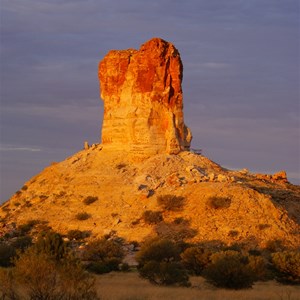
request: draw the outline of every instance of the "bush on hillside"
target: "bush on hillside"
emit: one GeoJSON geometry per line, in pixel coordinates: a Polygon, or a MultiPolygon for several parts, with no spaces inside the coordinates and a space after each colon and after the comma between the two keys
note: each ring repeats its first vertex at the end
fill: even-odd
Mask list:
{"type": "Polygon", "coordinates": [[[227,197],[225,197],[213,196],[208,199],[207,204],[210,208],[217,209],[222,209],[229,208],[231,204],[231,198],[227,197]]]}
{"type": "Polygon", "coordinates": [[[83,202],[84,204],[89,205],[93,203],[98,200],[98,197],[97,196],[93,197],[94,196],[89,196],[87,197],[83,200],[83,202]]]}
{"type": "Polygon", "coordinates": [[[164,195],[158,196],[157,201],[160,206],[164,209],[170,211],[177,211],[182,209],[184,205],[185,201],[185,198],[181,196],[179,196],[167,194],[168,195],[164,195]]]}
{"type": "Polygon", "coordinates": [[[163,217],[161,212],[159,211],[154,211],[148,210],[143,213],[142,218],[144,219],[145,223],[150,224],[157,224],[162,221],[163,221],[163,217]]]}
{"type": "Polygon", "coordinates": [[[272,254],[272,262],[276,270],[276,280],[283,283],[294,284],[300,284],[300,251],[299,251],[293,250],[295,251],[289,251],[277,252],[272,254]]]}
{"type": "Polygon", "coordinates": [[[81,213],[77,213],[75,216],[76,219],[81,221],[89,219],[91,216],[91,215],[85,212],[80,212],[81,213]]]}

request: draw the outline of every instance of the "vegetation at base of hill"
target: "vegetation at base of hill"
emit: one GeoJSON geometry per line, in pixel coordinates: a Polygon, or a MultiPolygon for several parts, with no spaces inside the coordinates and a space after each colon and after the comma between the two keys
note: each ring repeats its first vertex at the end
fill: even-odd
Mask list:
{"type": "MultiPolygon", "coordinates": [[[[299,284],[300,270],[300,252],[295,250],[273,251],[284,244],[280,241],[270,241],[265,249],[255,249],[249,250],[244,244],[235,244],[228,246],[221,244],[206,243],[198,244],[186,244],[183,240],[175,242],[171,237],[165,237],[148,240],[141,244],[141,249],[137,252],[138,270],[141,277],[147,279],[152,283],[162,285],[189,286],[189,275],[203,276],[208,282],[217,287],[232,289],[241,289],[251,287],[255,281],[273,279],[283,283],[294,284],[299,284]]],[[[84,273],[89,272],[99,274],[107,273],[113,271],[130,271],[130,266],[123,262],[125,254],[124,249],[124,240],[117,237],[115,232],[106,235],[102,238],[87,241],[83,240],[92,233],[78,230],[71,230],[65,235],[68,239],[58,233],[48,229],[44,231],[45,222],[32,220],[20,226],[16,226],[1,239],[0,246],[0,266],[8,269],[2,272],[3,285],[9,286],[14,281],[18,281],[16,270],[12,273],[9,268],[17,269],[17,263],[21,257],[26,257],[34,254],[42,261],[36,260],[36,264],[40,263],[45,269],[45,256],[49,264],[48,268],[55,270],[55,280],[64,280],[61,269],[57,270],[57,265],[64,266],[70,264],[74,266],[78,264],[82,268],[80,261],[84,266],[84,273]],[[30,235],[38,234],[38,229],[40,233],[38,238],[34,238],[34,244],[30,235]],[[30,230],[22,230],[22,226],[30,227],[30,230]]],[[[178,218],[173,221],[178,227],[186,223],[186,219],[178,218]]],[[[160,220],[160,214],[154,215],[152,222],[157,222],[165,226],[160,220]]],[[[134,247],[130,247],[131,251],[136,251],[139,245],[135,243],[134,247]]],[[[150,211],[151,214],[160,212],[150,211]]]]}
{"type": "Polygon", "coordinates": [[[230,250],[212,254],[211,257],[211,261],[213,262],[206,267],[202,275],[212,284],[218,287],[234,289],[251,288],[255,280],[255,275],[253,271],[248,264],[248,257],[243,255],[239,252],[230,250]]]}
{"type": "Polygon", "coordinates": [[[294,284],[300,284],[300,251],[285,251],[281,252],[277,252],[272,254],[272,261],[276,271],[276,280],[283,283],[294,284]]]}
{"type": "Polygon", "coordinates": [[[25,299],[37,299],[41,300],[52,299],[68,300],[72,299],[77,300],[77,299],[90,300],[99,299],[95,289],[95,281],[93,277],[83,269],[79,262],[70,256],[69,258],[65,257],[63,261],[58,262],[54,256],[49,256],[47,252],[37,252],[35,247],[33,246],[20,255],[14,262],[15,266],[13,269],[0,269],[0,295],[1,299],[21,299],[18,288],[21,284],[23,292],[27,295],[25,299]]]}
{"type": "Polygon", "coordinates": [[[82,240],[90,236],[91,234],[91,232],[89,231],[82,231],[78,229],[73,229],[75,230],[69,230],[66,235],[69,240],[82,240]]]}
{"type": "Polygon", "coordinates": [[[190,273],[194,275],[201,275],[204,269],[209,265],[211,261],[210,257],[213,251],[200,247],[193,246],[188,248],[181,254],[182,261],[184,265],[189,272],[190,273]]]}
{"type": "Polygon", "coordinates": [[[95,240],[86,245],[84,250],[82,254],[82,260],[87,261],[87,269],[92,272],[98,274],[107,273],[113,271],[119,271],[119,265],[121,264],[124,257],[124,252],[122,248],[122,244],[116,240],[112,239],[108,239],[104,237],[100,239],[95,240]]]}
{"type": "Polygon", "coordinates": [[[182,209],[185,203],[185,198],[181,196],[179,196],[167,194],[168,195],[164,195],[158,196],[157,201],[159,206],[161,206],[164,210],[171,211],[178,211],[182,209]]]}
{"type": "Polygon", "coordinates": [[[147,279],[152,283],[160,285],[170,285],[189,286],[189,281],[187,273],[180,261],[180,250],[175,243],[169,240],[163,239],[153,239],[148,241],[142,246],[140,251],[137,256],[137,259],[139,264],[138,268],[140,276],[147,279]]]}

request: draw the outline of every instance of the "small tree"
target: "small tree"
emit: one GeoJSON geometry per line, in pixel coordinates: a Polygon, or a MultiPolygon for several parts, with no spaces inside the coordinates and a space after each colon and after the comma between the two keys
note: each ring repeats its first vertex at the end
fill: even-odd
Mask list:
{"type": "Polygon", "coordinates": [[[156,239],[158,238],[147,241],[142,247],[140,251],[137,255],[137,259],[139,263],[138,269],[141,277],[148,279],[152,283],[163,285],[175,285],[188,286],[189,284],[187,272],[179,261],[180,257],[180,249],[172,241],[163,239],[156,239]]]}
{"type": "Polygon", "coordinates": [[[194,246],[194,247],[187,248],[181,255],[182,259],[182,261],[187,270],[196,275],[201,275],[205,267],[208,266],[211,261],[210,257],[212,253],[211,251],[207,249],[194,246]]]}
{"type": "Polygon", "coordinates": [[[46,300],[51,299],[60,299],[59,292],[57,287],[58,281],[58,273],[56,267],[55,262],[49,258],[49,256],[44,253],[36,253],[35,249],[31,248],[24,252],[15,262],[16,273],[18,277],[18,281],[22,283],[26,289],[30,299],[46,300]]]}
{"type": "Polygon", "coordinates": [[[89,270],[96,273],[106,273],[114,270],[118,270],[118,267],[122,260],[124,256],[124,252],[122,248],[122,245],[114,240],[108,240],[104,238],[98,239],[93,241],[87,245],[83,253],[83,259],[90,262],[88,266],[89,270]]]}
{"type": "Polygon", "coordinates": [[[43,253],[55,259],[56,260],[60,260],[66,256],[68,251],[66,243],[64,242],[62,237],[59,233],[53,232],[49,232],[44,236],[40,236],[38,240],[34,246],[34,249],[39,253],[43,253]]]}
{"type": "Polygon", "coordinates": [[[292,284],[300,284],[300,252],[298,251],[284,251],[282,252],[277,252],[273,254],[272,255],[272,261],[274,266],[276,270],[276,280],[280,282],[292,284]]]}
{"type": "Polygon", "coordinates": [[[231,250],[218,253],[211,256],[212,262],[208,267],[204,270],[203,275],[210,283],[218,287],[233,289],[238,289],[249,288],[253,285],[255,278],[253,272],[249,266],[247,266],[248,260],[246,257],[242,256],[242,254],[236,251],[229,251],[231,250]]]}

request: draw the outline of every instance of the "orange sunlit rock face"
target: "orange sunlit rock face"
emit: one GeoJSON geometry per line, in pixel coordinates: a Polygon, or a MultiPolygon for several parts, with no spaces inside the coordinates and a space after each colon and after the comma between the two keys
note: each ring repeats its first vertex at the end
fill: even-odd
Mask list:
{"type": "Polygon", "coordinates": [[[170,43],[158,38],[154,38],[141,46],[140,50],[131,49],[118,51],[114,50],[110,51],[99,64],[99,74],[101,97],[104,101],[104,114],[102,130],[102,144],[111,149],[126,151],[138,154],[154,155],[160,153],[176,154],[183,150],[189,149],[192,136],[190,130],[185,126],[183,116],[183,100],[181,84],[183,73],[182,64],[178,50],[170,43]]]}

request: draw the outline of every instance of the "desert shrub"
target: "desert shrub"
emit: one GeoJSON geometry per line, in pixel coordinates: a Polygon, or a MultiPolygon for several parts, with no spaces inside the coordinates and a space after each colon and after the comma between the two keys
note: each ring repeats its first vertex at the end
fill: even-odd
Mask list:
{"type": "Polygon", "coordinates": [[[83,201],[84,204],[89,205],[93,203],[98,200],[98,197],[94,196],[96,197],[91,196],[87,196],[89,197],[86,197],[83,201]]]}
{"type": "Polygon", "coordinates": [[[87,269],[96,273],[102,273],[119,270],[119,264],[121,263],[124,256],[124,252],[122,248],[122,245],[114,240],[108,240],[104,238],[98,239],[93,241],[87,245],[83,253],[83,259],[90,262],[87,269]]]}
{"type": "Polygon", "coordinates": [[[52,231],[50,231],[44,236],[40,236],[37,241],[34,245],[33,247],[36,252],[44,254],[58,261],[65,258],[67,256],[68,252],[67,246],[62,237],[60,234],[52,231]]]}
{"type": "Polygon", "coordinates": [[[122,263],[120,267],[120,270],[123,272],[129,272],[130,268],[129,264],[127,263],[122,263]]]}
{"type": "Polygon", "coordinates": [[[142,218],[144,219],[145,223],[150,224],[156,224],[162,221],[163,221],[163,217],[161,212],[159,211],[155,211],[147,210],[143,212],[142,218]]]}
{"type": "Polygon", "coordinates": [[[181,196],[179,196],[167,194],[168,195],[164,195],[158,196],[157,201],[160,206],[164,209],[170,211],[177,211],[182,209],[185,202],[185,198],[181,196]]]}
{"type": "Polygon", "coordinates": [[[90,218],[91,216],[91,215],[85,212],[80,212],[82,213],[77,213],[75,217],[76,219],[81,221],[82,220],[86,220],[90,218]]]}
{"type": "Polygon", "coordinates": [[[210,283],[218,287],[233,289],[237,289],[250,288],[253,284],[255,279],[253,271],[248,265],[247,267],[248,259],[238,252],[234,251],[226,251],[218,253],[211,255],[212,263],[203,271],[202,275],[206,278],[206,280],[210,283]]]}
{"type": "Polygon", "coordinates": [[[274,239],[276,240],[269,240],[266,244],[266,250],[270,251],[271,253],[283,251],[285,248],[283,244],[282,240],[274,239]]]}
{"type": "Polygon", "coordinates": [[[222,209],[229,208],[231,204],[231,198],[226,197],[222,197],[215,196],[208,198],[207,204],[210,208],[217,209],[222,209]]]}
{"type": "Polygon", "coordinates": [[[9,300],[16,300],[20,299],[19,293],[18,292],[16,288],[16,284],[12,269],[1,269],[0,267],[0,299],[4,300],[8,299],[9,300]]]}
{"type": "Polygon", "coordinates": [[[21,190],[26,191],[28,188],[27,184],[26,186],[25,184],[21,189],[21,190]]]}
{"type": "Polygon", "coordinates": [[[120,170],[121,169],[125,168],[127,165],[124,163],[120,163],[116,165],[116,168],[120,170]]]}
{"type": "Polygon", "coordinates": [[[152,283],[163,285],[178,285],[185,286],[189,285],[187,272],[179,261],[180,257],[180,250],[175,243],[169,240],[155,238],[144,243],[141,249],[137,255],[137,260],[139,264],[138,268],[140,276],[147,279],[152,283]]]}
{"type": "Polygon", "coordinates": [[[0,266],[3,267],[8,267],[12,265],[12,260],[16,255],[16,250],[13,246],[9,245],[4,242],[1,242],[0,245],[0,266]]]}
{"type": "Polygon", "coordinates": [[[73,262],[65,264],[58,269],[60,277],[59,286],[60,293],[63,295],[61,300],[95,300],[99,299],[95,287],[95,278],[91,276],[88,272],[86,272],[78,262],[74,261],[73,262]]]}
{"type": "Polygon", "coordinates": [[[69,230],[67,233],[67,237],[69,240],[73,240],[73,239],[77,240],[81,240],[86,238],[90,236],[90,232],[88,231],[82,231],[78,229],[73,229],[75,230],[69,230]]]}
{"type": "Polygon", "coordinates": [[[292,284],[300,284],[300,252],[295,250],[293,251],[289,251],[277,252],[272,254],[272,262],[276,270],[276,280],[280,282],[292,284]]]}
{"type": "Polygon", "coordinates": [[[94,261],[87,264],[86,269],[90,272],[97,274],[103,274],[108,273],[112,271],[110,267],[105,263],[101,261],[94,261]]]}
{"type": "Polygon", "coordinates": [[[94,279],[87,273],[83,269],[79,263],[75,260],[65,260],[59,264],[50,256],[45,253],[37,253],[33,247],[24,252],[15,262],[15,269],[18,281],[21,283],[30,299],[45,300],[52,300],[56,299],[67,300],[78,300],[83,299],[87,300],[98,299],[94,285],[94,279]]]}
{"type": "Polygon", "coordinates": [[[21,255],[15,262],[15,268],[18,280],[25,288],[27,293],[31,299],[39,299],[43,300],[50,299],[59,299],[58,288],[57,290],[58,278],[58,271],[57,273],[55,262],[50,259],[45,253],[40,253],[38,254],[31,248],[21,255]]]}
{"type": "Polygon", "coordinates": [[[17,237],[11,244],[14,248],[19,250],[24,251],[24,250],[32,245],[32,238],[29,236],[20,236],[22,237],[17,237]]]}
{"type": "Polygon", "coordinates": [[[185,286],[189,286],[189,279],[186,271],[183,267],[179,262],[166,262],[164,261],[160,262],[151,260],[145,263],[139,270],[140,275],[144,278],[148,279],[152,283],[160,285],[172,285],[185,286]]]}
{"type": "Polygon", "coordinates": [[[35,225],[39,224],[42,221],[34,219],[33,220],[29,220],[25,223],[18,226],[18,230],[22,236],[23,235],[24,235],[31,231],[35,225]]]}
{"type": "Polygon", "coordinates": [[[248,258],[248,262],[247,267],[249,267],[253,272],[256,281],[257,280],[267,280],[272,278],[271,274],[268,268],[267,262],[262,256],[254,255],[249,255],[248,258]]]}
{"type": "Polygon", "coordinates": [[[205,267],[207,267],[211,261],[210,256],[212,255],[211,251],[207,249],[194,246],[189,248],[188,248],[181,254],[182,262],[186,269],[191,273],[195,275],[201,275],[205,267]]]}

